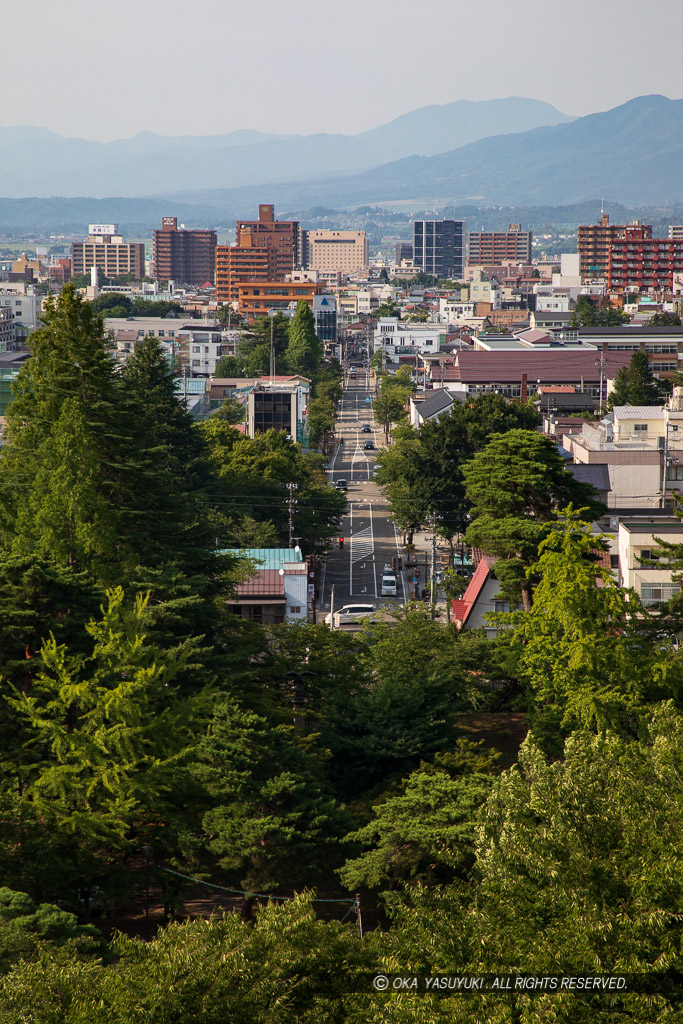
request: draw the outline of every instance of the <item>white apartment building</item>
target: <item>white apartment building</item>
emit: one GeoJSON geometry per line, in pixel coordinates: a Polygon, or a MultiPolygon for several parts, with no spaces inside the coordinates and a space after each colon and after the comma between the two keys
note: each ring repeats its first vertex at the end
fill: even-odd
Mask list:
{"type": "Polygon", "coordinates": [[[441,297],[439,300],[439,322],[446,325],[471,318],[475,316],[475,309],[476,303],[473,301],[458,301],[441,297]]]}
{"type": "Polygon", "coordinates": [[[33,285],[29,285],[23,282],[3,282],[0,286],[0,307],[8,308],[13,312],[15,328],[24,328],[23,334],[30,334],[40,326],[40,314],[42,306],[42,297],[37,294],[33,285]]]}
{"type": "Polygon", "coordinates": [[[386,358],[392,361],[399,360],[401,356],[412,356],[438,353],[440,346],[445,340],[445,332],[440,328],[432,325],[399,321],[397,318],[380,318],[373,337],[373,343],[374,351],[383,351],[386,358]]]}
{"type": "Polygon", "coordinates": [[[681,591],[681,583],[672,581],[672,569],[657,565],[661,549],[658,545],[658,539],[677,544],[683,543],[683,524],[677,519],[644,518],[621,521],[618,527],[618,550],[620,582],[623,586],[634,589],[645,606],[667,600],[681,591]]]}
{"type": "Polygon", "coordinates": [[[16,338],[16,332],[12,310],[6,307],[0,307],[0,353],[11,351],[14,349],[16,338]]]}
{"type": "Polygon", "coordinates": [[[178,335],[184,328],[184,320],[160,317],[145,317],[113,318],[107,317],[105,321],[105,334],[110,332],[114,337],[118,331],[135,331],[138,338],[142,339],[150,335],[166,341],[177,339],[178,335]]]}
{"type": "Polygon", "coordinates": [[[559,440],[564,448],[571,453],[575,463],[594,465],[603,464],[608,467],[610,486],[607,503],[610,508],[625,510],[673,507],[675,495],[683,493],[683,388],[676,388],[667,406],[618,406],[598,424],[584,424],[579,432],[563,431],[559,440]]]}

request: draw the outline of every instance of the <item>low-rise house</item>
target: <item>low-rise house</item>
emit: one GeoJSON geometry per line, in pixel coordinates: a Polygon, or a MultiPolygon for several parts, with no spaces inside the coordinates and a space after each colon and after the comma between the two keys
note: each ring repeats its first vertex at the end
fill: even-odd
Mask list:
{"type": "Polygon", "coordinates": [[[438,419],[449,412],[453,404],[456,400],[455,396],[445,389],[438,389],[425,393],[412,394],[409,401],[409,412],[411,425],[418,429],[426,420],[438,419]]]}
{"type": "Polygon", "coordinates": [[[458,630],[469,630],[483,628],[491,636],[496,634],[497,628],[487,621],[487,616],[492,613],[511,611],[509,603],[499,598],[500,585],[493,572],[495,559],[487,555],[483,555],[480,560],[466,590],[461,598],[452,600],[452,615],[458,630]]]}
{"type": "Polygon", "coordinates": [[[236,549],[231,552],[254,562],[255,572],[251,579],[237,585],[235,598],[228,602],[228,608],[234,614],[263,625],[277,624],[286,621],[305,621],[308,616],[308,569],[300,549],[297,545],[293,548],[236,549]]]}

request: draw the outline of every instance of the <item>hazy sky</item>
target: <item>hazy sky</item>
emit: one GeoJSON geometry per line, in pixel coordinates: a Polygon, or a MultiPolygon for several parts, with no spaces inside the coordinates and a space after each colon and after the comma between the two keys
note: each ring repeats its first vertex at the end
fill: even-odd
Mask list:
{"type": "Polygon", "coordinates": [[[683,0],[486,0],[154,0],[119,0],[115,5],[92,0],[33,0],[11,5],[4,15],[2,71],[5,101],[0,108],[0,124],[36,124],[64,134],[107,140],[150,130],[165,134],[216,134],[244,127],[273,132],[359,132],[425,104],[519,95],[547,100],[568,114],[579,115],[602,110],[648,92],[683,98],[683,0]]]}

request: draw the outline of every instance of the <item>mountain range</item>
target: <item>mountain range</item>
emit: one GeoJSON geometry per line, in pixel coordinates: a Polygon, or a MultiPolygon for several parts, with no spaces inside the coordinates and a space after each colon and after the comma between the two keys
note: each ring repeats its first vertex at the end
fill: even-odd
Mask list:
{"type": "Polygon", "coordinates": [[[129,139],[106,142],[64,137],[46,129],[29,126],[0,127],[0,196],[137,196],[200,189],[231,188],[359,172],[415,154],[427,157],[503,133],[525,132],[539,126],[568,122],[571,118],[539,99],[512,98],[475,102],[465,100],[420,108],[374,129],[358,134],[271,135],[251,130],[235,131],[224,135],[167,137],[145,131],[129,139]]]}
{"type": "Polygon", "coordinates": [[[362,135],[267,136],[245,130],[225,136],[171,139],[147,133],[113,144],[64,139],[42,129],[23,127],[0,129],[0,195],[63,194],[69,198],[0,199],[0,227],[39,224],[67,225],[114,221],[152,227],[168,212],[191,226],[201,224],[227,225],[236,217],[254,215],[258,202],[274,202],[277,212],[305,210],[317,205],[336,209],[375,204],[400,204],[406,210],[423,210],[447,204],[480,208],[565,205],[603,199],[630,207],[670,207],[683,202],[683,101],[655,95],[638,97],[607,111],[572,119],[546,104],[517,98],[422,108],[362,135]],[[83,158],[76,175],[73,155],[80,152],[83,158]],[[50,186],[36,184],[42,174],[50,186]]]}
{"type": "MultiPolygon", "coordinates": [[[[356,174],[305,182],[282,182],[269,187],[268,194],[280,208],[314,204],[346,206],[368,203],[410,201],[418,205],[452,202],[480,205],[523,205],[570,204],[603,197],[632,206],[683,202],[683,101],[653,95],[638,97],[608,111],[525,132],[493,136],[432,156],[410,156],[356,174]]],[[[180,201],[223,202],[232,208],[253,205],[263,189],[248,188],[185,192],[170,197],[180,201]]]]}

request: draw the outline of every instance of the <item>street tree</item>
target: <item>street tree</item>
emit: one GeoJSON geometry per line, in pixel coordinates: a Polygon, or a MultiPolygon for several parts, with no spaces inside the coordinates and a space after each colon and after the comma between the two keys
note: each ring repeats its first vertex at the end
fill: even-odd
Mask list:
{"type": "Polygon", "coordinates": [[[315,322],[312,310],[306,300],[301,300],[297,306],[294,316],[291,320],[288,329],[288,342],[285,354],[285,361],[289,372],[293,374],[300,374],[310,378],[319,368],[322,360],[323,352],[322,345],[317,337],[315,330],[315,322]]]}
{"type": "Polygon", "coordinates": [[[406,406],[411,389],[401,381],[397,381],[389,375],[381,376],[378,385],[378,390],[372,406],[375,419],[382,424],[387,444],[389,439],[393,425],[404,420],[407,415],[406,406]]]}
{"type": "Polygon", "coordinates": [[[468,522],[469,505],[461,469],[487,442],[490,436],[515,428],[533,429],[538,421],[538,414],[532,406],[519,402],[508,403],[501,395],[487,394],[467,401],[454,403],[449,412],[422,425],[418,431],[402,426],[395,430],[395,445],[379,454],[378,482],[386,489],[393,511],[399,515],[401,523],[421,524],[431,512],[436,512],[437,531],[451,543],[454,535],[464,533],[468,522]]]}
{"type": "Polygon", "coordinates": [[[552,440],[534,431],[515,429],[495,437],[462,469],[472,521],[466,532],[467,542],[496,557],[495,570],[501,583],[501,593],[513,603],[521,600],[526,610],[531,608],[533,583],[525,571],[536,561],[539,543],[547,533],[555,511],[570,504],[581,510],[581,515],[590,522],[598,517],[604,508],[592,486],[577,481],[567,469],[552,440]]]}
{"type": "Polygon", "coordinates": [[[246,366],[244,358],[238,356],[224,355],[218,361],[213,376],[217,378],[233,378],[246,376],[245,366],[246,366]]]}
{"type": "Polygon", "coordinates": [[[228,395],[223,401],[219,407],[212,414],[217,418],[226,422],[231,425],[235,425],[244,421],[245,417],[245,407],[243,403],[228,395]]]}
{"type": "Polygon", "coordinates": [[[614,386],[607,400],[608,409],[623,405],[645,406],[650,405],[660,405],[663,400],[664,391],[660,383],[655,379],[646,353],[638,351],[633,353],[628,367],[622,367],[618,372],[614,381],[614,386]]]}

